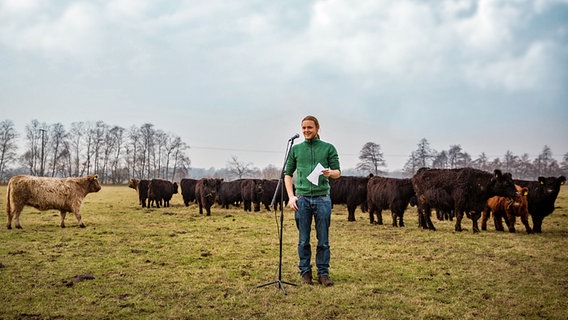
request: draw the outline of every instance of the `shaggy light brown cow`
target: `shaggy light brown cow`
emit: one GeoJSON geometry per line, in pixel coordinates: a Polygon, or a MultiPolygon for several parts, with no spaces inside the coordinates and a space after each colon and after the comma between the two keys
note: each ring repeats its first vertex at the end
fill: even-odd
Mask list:
{"type": "Polygon", "coordinates": [[[533,232],[529,224],[528,219],[529,214],[527,197],[528,193],[528,188],[515,185],[517,192],[516,197],[512,199],[501,197],[493,197],[488,199],[486,207],[482,215],[482,230],[486,230],[486,223],[493,211],[493,217],[496,230],[500,231],[504,231],[502,220],[504,218],[510,232],[516,232],[515,227],[516,217],[520,217],[522,222],[525,227],[527,233],[532,233],[533,232]]]}
{"type": "Polygon", "coordinates": [[[60,211],[61,219],[60,227],[65,228],[64,220],[67,212],[74,213],[79,223],[79,227],[85,227],[80,214],[80,210],[83,200],[88,193],[98,192],[101,188],[96,175],[92,175],[78,178],[54,178],[27,176],[15,176],[10,179],[7,188],[7,198],[6,209],[8,216],[7,228],[12,229],[11,224],[13,217],[15,220],[15,227],[21,229],[19,218],[22,209],[27,205],[42,211],[53,209],[60,211]]]}

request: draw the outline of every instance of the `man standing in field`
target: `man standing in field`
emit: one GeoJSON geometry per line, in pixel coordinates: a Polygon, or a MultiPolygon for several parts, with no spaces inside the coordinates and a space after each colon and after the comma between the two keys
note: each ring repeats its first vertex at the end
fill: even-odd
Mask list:
{"type": "Polygon", "coordinates": [[[331,206],[329,178],[339,178],[341,174],[338,153],[332,144],[319,140],[319,122],[314,116],[306,116],[302,121],[302,131],[305,141],[293,147],[287,160],[285,168],[285,185],[290,200],[289,205],[291,209],[295,211],[295,219],[299,234],[298,252],[299,258],[299,268],[303,283],[312,284],[312,274],[310,236],[312,222],[314,218],[317,239],[316,262],[318,278],[318,282],[324,286],[330,286],[334,284],[329,275],[330,250],[328,233],[331,220],[331,206]],[[296,171],[296,196],[294,192],[292,177],[296,171]]]}

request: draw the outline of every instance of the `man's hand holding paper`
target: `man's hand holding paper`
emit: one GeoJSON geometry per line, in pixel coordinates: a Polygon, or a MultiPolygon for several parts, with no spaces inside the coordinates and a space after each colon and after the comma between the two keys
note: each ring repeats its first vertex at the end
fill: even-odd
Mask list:
{"type": "Polygon", "coordinates": [[[318,163],[312,172],[308,175],[307,179],[313,184],[317,186],[318,184],[319,186],[319,176],[322,175],[322,170],[326,169],[320,164],[322,163],[318,163]]]}

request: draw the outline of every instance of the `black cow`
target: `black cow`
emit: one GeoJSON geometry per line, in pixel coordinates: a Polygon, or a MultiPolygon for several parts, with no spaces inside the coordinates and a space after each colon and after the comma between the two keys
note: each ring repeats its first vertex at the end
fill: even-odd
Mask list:
{"type": "Polygon", "coordinates": [[[399,225],[403,228],[404,224],[403,216],[406,209],[411,200],[415,195],[411,179],[400,179],[375,176],[369,179],[367,187],[367,204],[369,212],[370,224],[375,223],[374,218],[375,211],[377,215],[377,224],[382,225],[382,210],[391,210],[393,221],[393,226],[396,227],[399,225]],[[397,219],[399,222],[397,225],[397,219]]]}
{"type": "MultiPolygon", "coordinates": [[[[148,198],[148,189],[150,181],[149,180],[131,179],[130,179],[129,183],[129,187],[134,189],[137,191],[139,199],[139,204],[141,204],[143,208],[146,207],[146,201],[148,198]]],[[[150,207],[151,201],[148,202],[148,207],[150,207]]]]}
{"type": "Polygon", "coordinates": [[[189,206],[189,204],[196,201],[195,192],[195,188],[198,180],[196,179],[185,178],[180,181],[181,192],[185,206],[189,206]]]}
{"type": "Polygon", "coordinates": [[[173,195],[178,193],[178,186],[176,182],[173,183],[169,181],[161,179],[152,179],[148,186],[148,197],[151,201],[155,201],[156,206],[158,209],[163,202],[163,207],[170,207],[170,201],[173,195]]]}
{"type": "Polygon", "coordinates": [[[538,233],[542,233],[542,222],[544,218],[552,213],[555,209],[554,204],[558,195],[561,185],[565,184],[566,180],[566,176],[557,177],[539,177],[537,181],[514,180],[515,183],[523,187],[527,187],[529,189],[527,198],[528,202],[528,211],[532,217],[533,225],[533,232],[538,233]]]}
{"type": "MultiPolygon", "coordinates": [[[[263,191],[261,199],[261,203],[264,205],[266,210],[271,211],[270,206],[272,202],[279,181],[278,179],[266,180],[265,178],[263,186],[263,191]]],[[[280,189],[276,195],[274,206],[275,211],[280,209],[281,190],[280,189]]],[[[282,185],[284,197],[283,201],[284,205],[287,205],[289,201],[288,195],[285,188],[283,184],[282,185]]]]}
{"type": "Polygon", "coordinates": [[[229,209],[229,205],[239,206],[240,202],[242,201],[241,188],[242,183],[244,179],[240,179],[232,181],[226,181],[228,182],[223,181],[220,186],[219,191],[217,195],[217,202],[223,207],[221,208],[229,209]]]}
{"type": "Polygon", "coordinates": [[[517,192],[510,173],[503,174],[500,170],[495,170],[493,174],[472,168],[450,169],[436,169],[420,168],[412,179],[413,185],[418,201],[419,214],[421,218],[422,228],[435,229],[430,218],[432,207],[443,210],[453,207],[456,215],[455,231],[462,231],[461,224],[464,213],[472,220],[473,232],[479,232],[477,221],[486,205],[488,199],[493,196],[500,196],[513,198],[517,192]]]}
{"type": "Polygon", "coordinates": [[[367,207],[367,184],[369,180],[373,175],[372,174],[367,177],[351,176],[342,176],[337,179],[329,179],[330,187],[330,197],[333,204],[343,204],[347,205],[348,211],[348,221],[355,221],[355,211],[357,206],[361,205],[362,209],[367,207]]]}
{"type": "Polygon", "coordinates": [[[256,212],[260,211],[260,203],[263,192],[263,184],[265,182],[261,179],[244,179],[241,184],[241,194],[244,206],[244,211],[252,211],[252,204],[254,204],[254,211],[256,212]]]}
{"type": "Polygon", "coordinates": [[[203,215],[203,208],[205,208],[208,216],[210,216],[211,212],[211,207],[214,203],[221,184],[224,179],[212,178],[201,178],[196,185],[196,199],[198,203],[199,209],[199,213],[203,215]]]}

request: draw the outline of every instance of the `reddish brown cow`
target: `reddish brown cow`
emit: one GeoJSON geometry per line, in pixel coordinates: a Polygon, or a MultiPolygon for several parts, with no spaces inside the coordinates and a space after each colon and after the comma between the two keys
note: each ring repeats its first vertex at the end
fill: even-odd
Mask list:
{"type": "Polygon", "coordinates": [[[516,197],[512,199],[503,197],[496,196],[488,199],[487,204],[482,216],[482,230],[487,230],[487,221],[493,211],[494,224],[497,231],[504,231],[502,221],[504,217],[510,232],[515,232],[515,224],[517,215],[521,220],[529,234],[533,232],[528,222],[528,218],[529,214],[527,197],[528,193],[528,188],[515,185],[518,192],[516,197]]]}
{"type": "Polygon", "coordinates": [[[211,207],[214,203],[221,184],[224,179],[212,178],[202,178],[197,182],[195,191],[196,195],[196,199],[198,203],[199,209],[199,213],[203,215],[203,208],[205,208],[207,217],[211,215],[211,207]]]}
{"type": "Polygon", "coordinates": [[[163,207],[170,207],[170,201],[174,194],[178,194],[178,186],[176,182],[171,182],[166,180],[160,179],[152,179],[148,186],[148,199],[155,202],[156,207],[159,208],[163,203],[163,207]]]}
{"type": "Polygon", "coordinates": [[[14,217],[16,228],[22,229],[19,221],[19,217],[22,210],[26,205],[31,206],[41,211],[53,209],[60,211],[61,219],[60,227],[65,228],[64,220],[67,212],[74,213],[79,223],[80,227],[85,227],[81,217],[80,210],[83,200],[88,193],[98,192],[101,188],[96,175],[85,176],[87,177],[75,178],[55,178],[24,176],[15,176],[10,179],[7,188],[7,198],[6,209],[8,216],[7,228],[11,229],[11,222],[14,217]]]}

